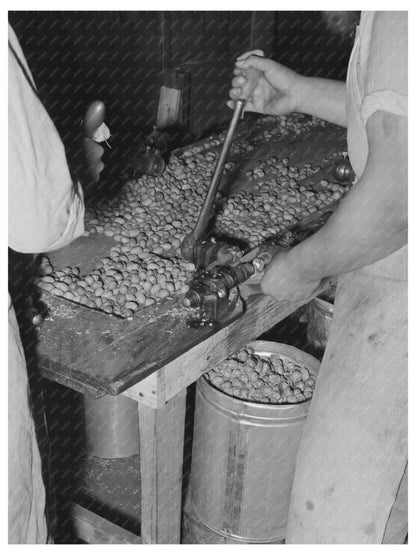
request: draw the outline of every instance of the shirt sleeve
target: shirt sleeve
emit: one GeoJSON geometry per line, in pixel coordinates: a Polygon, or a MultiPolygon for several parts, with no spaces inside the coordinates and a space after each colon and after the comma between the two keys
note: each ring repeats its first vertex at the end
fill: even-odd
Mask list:
{"type": "Polygon", "coordinates": [[[57,249],[66,245],[84,232],[84,205],[82,191],[79,183],[73,181],[67,162],[64,146],[54,125],[38,96],[26,63],[15,35],[9,26],[9,40],[13,50],[9,49],[8,72],[9,134],[8,157],[9,169],[8,188],[9,246],[15,251],[25,253],[37,253],[57,249]]]}
{"type": "Polygon", "coordinates": [[[408,80],[408,21],[407,12],[382,11],[376,13],[372,27],[371,40],[371,46],[367,63],[364,86],[365,94],[361,107],[361,115],[365,124],[376,111],[380,110],[400,116],[407,116],[408,80]]]}

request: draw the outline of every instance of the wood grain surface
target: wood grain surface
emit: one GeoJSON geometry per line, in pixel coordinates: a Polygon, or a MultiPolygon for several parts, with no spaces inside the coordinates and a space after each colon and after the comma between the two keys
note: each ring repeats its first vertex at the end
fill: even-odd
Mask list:
{"type": "MultiPolygon", "coordinates": [[[[45,293],[43,297],[50,313],[38,330],[40,366],[44,376],[83,393],[99,397],[105,394],[117,395],[141,382],[158,369],[165,368],[167,390],[162,401],[159,393],[154,391],[153,384],[141,391],[132,392],[132,398],[147,397],[155,407],[170,398],[189,382],[189,376],[198,376],[239,348],[247,341],[255,339],[299,307],[301,303],[277,304],[270,298],[253,298],[246,303],[244,317],[242,302],[226,322],[216,326],[196,329],[188,326],[189,312],[182,306],[181,299],[163,300],[138,312],[131,321],[106,314],[45,293]]],[[[259,161],[273,155],[280,159],[288,156],[290,165],[302,165],[308,162],[320,165],[324,170],[334,162],[333,154],[346,149],[345,130],[335,126],[313,128],[303,135],[263,142],[253,151],[241,158],[224,189],[235,191],[249,188],[254,189],[258,186],[257,180],[249,180],[245,172],[259,161]]],[[[103,257],[110,248],[113,240],[97,235],[80,239],[72,245],[52,255],[55,266],[78,265],[85,271],[93,256],[103,257]]],[[[307,179],[317,188],[325,173],[319,173],[307,179]]]]}
{"type": "Polygon", "coordinates": [[[183,444],[184,440],[186,399],[186,391],[185,389],[162,407],[156,410],[139,403],[140,449],[141,495],[141,538],[143,544],[160,543],[167,543],[180,544],[180,536],[182,487],[183,444]]]}
{"type": "Polygon", "coordinates": [[[140,537],[103,518],[95,513],[75,503],[71,503],[70,511],[74,534],[77,538],[82,540],[88,544],[142,544],[141,537],[140,537]]]}
{"type": "Polygon", "coordinates": [[[160,302],[144,309],[131,321],[111,316],[103,312],[90,309],[64,299],[47,294],[43,297],[46,302],[50,313],[39,328],[38,335],[39,342],[38,347],[41,369],[45,376],[78,391],[98,397],[106,393],[116,395],[138,382],[187,351],[195,345],[204,341],[241,314],[243,308],[241,303],[223,324],[210,327],[196,328],[190,327],[188,322],[191,312],[183,307],[180,299],[160,302]]]}

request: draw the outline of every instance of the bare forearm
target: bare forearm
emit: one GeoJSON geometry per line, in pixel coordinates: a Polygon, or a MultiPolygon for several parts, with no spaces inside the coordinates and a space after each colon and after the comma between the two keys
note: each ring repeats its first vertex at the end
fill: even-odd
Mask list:
{"type": "Polygon", "coordinates": [[[326,276],[340,274],[360,268],[377,261],[402,247],[407,241],[407,119],[393,116],[385,116],[381,111],[372,116],[369,130],[377,141],[384,141],[379,148],[375,147],[369,157],[366,170],[359,182],[355,185],[326,225],[317,233],[296,247],[290,255],[301,272],[308,272],[312,278],[318,279],[326,276]]]}
{"type": "Polygon", "coordinates": [[[407,118],[379,111],[372,115],[367,125],[370,150],[365,172],[361,178],[354,186],[327,224],[318,232],[288,252],[277,256],[272,261],[267,270],[261,284],[263,292],[278,299],[305,300],[318,290],[322,278],[346,273],[366,266],[387,256],[401,247],[407,242],[407,118]]]}
{"type": "Polygon", "coordinates": [[[391,211],[391,217],[386,210],[386,205],[382,206],[381,202],[374,204],[374,200],[365,190],[362,194],[354,189],[343,202],[330,221],[317,233],[296,247],[289,255],[300,272],[312,279],[321,279],[327,276],[338,275],[362,268],[387,256],[400,248],[407,243],[407,226],[402,218],[398,217],[399,207],[390,203],[391,211]]]}
{"type": "Polygon", "coordinates": [[[300,84],[298,96],[298,110],[304,113],[321,118],[331,123],[346,127],[347,123],[346,110],[346,82],[312,77],[302,77],[300,84]]]}

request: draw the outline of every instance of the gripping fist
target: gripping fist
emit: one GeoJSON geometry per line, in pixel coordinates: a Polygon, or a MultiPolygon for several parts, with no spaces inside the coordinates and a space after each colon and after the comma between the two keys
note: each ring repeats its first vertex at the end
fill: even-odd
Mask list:
{"type": "Polygon", "coordinates": [[[110,133],[104,122],[105,112],[105,104],[101,101],[94,101],[88,106],[81,124],[81,131],[78,126],[73,130],[72,141],[68,144],[67,154],[70,167],[76,178],[82,183],[84,194],[97,182],[104,167],[102,160],[104,149],[99,143],[105,141],[110,137],[110,133]]]}
{"type": "Polygon", "coordinates": [[[247,98],[246,111],[272,115],[285,115],[297,110],[299,82],[302,78],[297,73],[270,59],[264,58],[264,53],[260,50],[254,50],[245,53],[238,57],[235,66],[230,95],[231,101],[226,102],[230,108],[234,108],[234,100],[241,98],[247,98]]]}
{"type": "Polygon", "coordinates": [[[83,135],[81,140],[82,144],[82,153],[81,178],[87,185],[98,182],[100,174],[104,167],[102,160],[102,156],[104,152],[103,148],[99,143],[107,140],[110,136],[109,130],[104,122],[105,114],[105,104],[101,101],[94,101],[89,106],[86,111],[82,124],[82,131],[83,135]]]}
{"type": "Polygon", "coordinates": [[[288,301],[292,302],[299,301],[305,301],[314,297],[320,289],[321,285],[321,280],[304,273],[301,269],[302,265],[297,256],[296,246],[293,249],[282,251],[275,256],[267,267],[260,285],[263,293],[271,296],[278,301],[288,301]]]}

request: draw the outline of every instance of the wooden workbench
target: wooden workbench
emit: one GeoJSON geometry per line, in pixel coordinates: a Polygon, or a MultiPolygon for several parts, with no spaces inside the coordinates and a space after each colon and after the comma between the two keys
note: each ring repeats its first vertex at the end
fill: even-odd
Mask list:
{"type": "MultiPolygon", "coordinates": [[[[38,348],[40,367],[44,377],[87,395],[97,398],[107,395],[123,395],[137,401],[139,418],[141,494],[141,537],[135,537],[79,507],[74,507],[75,528],[81,538],[91,543],[180,543],[182,475],[186,389],[203,374],[249,342],[257,338],[300,307],[302,303],[279,303],[268,297],[255,295],[247,298],[243,297],[227,321],[212,327],[190,328],[187,322],[189,314],[179,300],[164,300],[142,310],[130,321],[86,308],[56,297],[44,297],[49,308],[49,315],[40,326],[38,334],[39,342],[38,348]]],[[[320,160],[330,151],[341,150],[346,140],[341,131],[330,128],[317,143],[317,147],[299,148],[305,138],[299,136],[296,149],[290,144],[285,145],[285,155],[295,152],[293,163],[300,162],[296,158],[303,150],[303,162],[320,160]]],[[[257,158],[266,155],[264,144],[257,152],[257,158]]],[[[246,188],[247,182],[240,182],[239,187],[246,188]]],[[[249,158],[254,161],[256,156],[253,152],[249,158]]]]}

